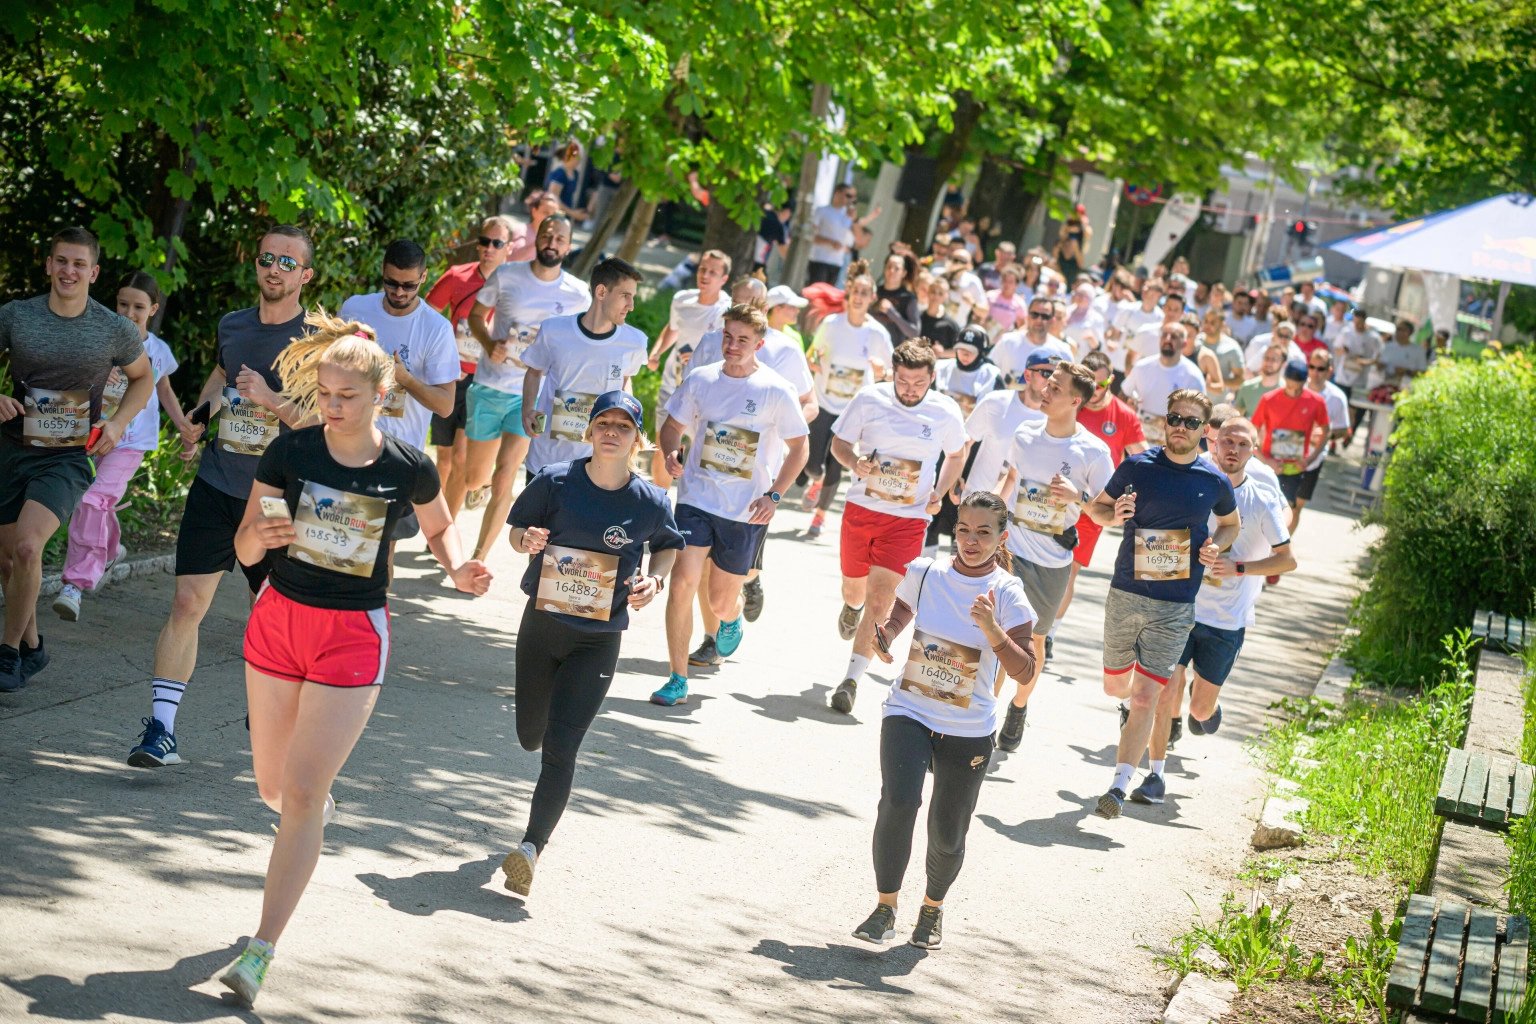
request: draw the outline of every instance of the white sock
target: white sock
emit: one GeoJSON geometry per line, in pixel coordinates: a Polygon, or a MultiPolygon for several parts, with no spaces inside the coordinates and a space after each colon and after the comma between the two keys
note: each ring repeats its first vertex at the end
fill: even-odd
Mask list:
{"type": "Polygon", "coordinates": [[[871,664],[871,658],[855,654],[851,657],[845,677],[856,682],[860,681],[871,664]]]}
{"type": "Polygon", "coordinates": [[[174,735],[175,717],[187,684],[156,676],[152,681],[152,713],[154,718],[161,723],[167,732],[174,735]]]}
{"type": "Polygon", "coordinates": [[[1047,635],[1049,637],[1054,640],[1059,626],[1060,620],[1059,618],[1053,621],[1053,625],[1047,635]]]}
{"type": "Polygon", "coordinates": [[[1149,763],[1151,773],[1160,776],[1164,775],[1166,760],[1150,760],[1149,763]]]}
{"type": "Polygon", "coordinates": [[[1117,763],[1112,788],[1118,788],[1123,792],[1127,791],[1135,770],[1135,766],[1127,763],[1117,763]]]}

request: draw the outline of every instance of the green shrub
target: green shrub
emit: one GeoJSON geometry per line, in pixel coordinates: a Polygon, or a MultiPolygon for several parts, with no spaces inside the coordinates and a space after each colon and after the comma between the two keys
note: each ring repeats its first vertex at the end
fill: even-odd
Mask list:
{"type": "Polygon", "coordinates": [[[1536,365],[1519,353],[1481,360],[1443,360],[1416,381],[1411,392],[1398,402],[1394,452],[1386,472],[1381,509],[1371,517],[1385,529],[1373,552],[1374,576],[1356,611],[1359,634],[1346,653],[1362,674],[1395,685],[1411,685],[1434,677],[1443,635],[1470,624],[1473,612],[1481,608],[1518,616],[1527,614],[1536,584],[1536,365]]]}
{"type": "MultiPolygon", "coordinates": [[[[1509,835],[1511,850],[1510,878],[1508,885],[1510,911],[1536,920],[1536,817],[1528,816],[1513,826],[1509,835]]],[[[1536,645],[1525,650],[1525,686],[1524,729],[1519,759],[1527,764],[1536,763],[1536,645]]]]}

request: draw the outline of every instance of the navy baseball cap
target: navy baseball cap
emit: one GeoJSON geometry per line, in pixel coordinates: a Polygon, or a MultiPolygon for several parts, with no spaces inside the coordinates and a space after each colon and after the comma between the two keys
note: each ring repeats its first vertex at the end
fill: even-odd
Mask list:
{"type": "Polygon", "coordinates": [[[643,412],[641,404],[637,399],[628,393],[620,390],[605,392],[595,400],[589,418],[594,421],[601,413],[615,409],[626,413],[637,428],[641,427],[643,412]]]}
{"type": "Polygon", "coordinates": [[[1026,359],[1026,370],[1046,365],[1053,365],[1063,360],[1060,354],[1037,350],[1029,355],[1026,359]]]}
{"type": "Polygon", "coordinates": [[[1295,381],[1304,381],[1308,379],[1308,370],[1306,361],[1291,359],[1287,363],[1283,371],[1285,378],[1295,381]]]}

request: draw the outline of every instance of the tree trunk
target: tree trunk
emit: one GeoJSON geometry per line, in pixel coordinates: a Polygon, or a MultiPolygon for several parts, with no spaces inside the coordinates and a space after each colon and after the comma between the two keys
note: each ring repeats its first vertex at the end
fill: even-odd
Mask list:
{"type": "Polygon", "coordinates": [[[599,259],[603,249],[629,209],[638,193],[638,184],[627,179],[621,183],[617,193],[594,228],[591,237],[569,269],[572,274],[584,280],[588,278],[599,259]]]}
{"type": "MultiPolygon", "coordinates": [[[[796,206],[789,228],[789,247],[781,272],[782,282],[798,292],[804,285],[814,233],[811,221],[814,204],[814,194],[820,155],[808,146],[802,159],[801,172],[796,194],[796,206]]],[[[812,115],[819,120],[824,119],[830,104],[830,85],[818,82],[813,88],[812,115]]]]}
{"type": "Polygon", "coordinates": [[[631,218],[618,253],[618,257],[632,264],[636,263],[650,232],[658,205],[656,201],[647,199],[642,196],[636,200],[631,218]]]}
{"type": "Polygon", "coordinates": [[[753,262],[752,258],[756,240],[756,223],[746,227],[739,224],[731,217],[724,203],[718,200],[710,202],[706,215],[706,225],[701,249],[705,251],[718,249],[730,258],[733,280],[750,274],[753,262]]]}
{"type": "MultiPolygon", "coordinates": [[[[168,276],[175,268],[179,255],[176,243],[183,233],[190,204],[190,196],[181,198],[174,198],[163,210],[160,218],[158,235],[164,241],[165,253],[162,269],[168,276]]],[[[160,331],[169,304],[163,298],[147,326],[152,333],[160,331]]],[[[195,155],[189,150],[184,156],[181,170],[185,176],[192,177],[196,168],[195,155]]],[[[206,128],[201,122],[194,130],[194,138],[206,128]]],[[[169,194],[164,182],[169,171],[162,177],[161,187],[169,194]]]]}
{"type": "Polygon", "coordinates": [[[908,204],[900,235],[915,251],[922,252],[927,248],[928,232],[935,205],[940,202],[948,182],[964,156],[974,129],[981,115],[983,109],[968,90],[961,90],[954,94],[955,108],[952,114],[952,128],[941,144],[936,159],[932,187],[927,197],[919,202],[908,204]]]}

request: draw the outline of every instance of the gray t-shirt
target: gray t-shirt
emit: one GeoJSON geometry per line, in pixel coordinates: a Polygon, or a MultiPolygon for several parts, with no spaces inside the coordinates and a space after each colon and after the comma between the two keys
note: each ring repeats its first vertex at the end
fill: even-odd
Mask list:
{"type": "Polygon", "coordinates": [[[27,404],[27,414],[7,420],[0,428],[7,440],[19,444],[36,442],[46,447],[80,448],[86,439],[80,434],[81,414],[89,403],[89,415],[84,424],[86,433],[99,415],[103,388],[113,366],[128,366],[145,354],[137,329],[131,321],[90,298],[81,316],[64,318],[50,310],[48,293],[28,299],[11,301],[0,308],[0,354],[8,355],[15,398],[27,404]],[[42,440],[36,433],[45,419],[54,435],[42,440]],[[65,409],[63,415],[34,415],[49,409],[65,409]]]}
{"type": "Polygon", "coordinates": [[[254,307],[226,314],[218,324],[216,362],[225,374],[224,406],[216,420],[218,434],[203,450],[197,477],[226,494],[239,499],[248,498],[260,458],[270,441],[287,429],[274,414],[240,397],[234,386],[243,366],[259,371],[273,392],[281,392],[282,383],[272,365],[292,340],[306,334],[302,315],[280,324],[262,324],[258,308],[254,307]]]}

